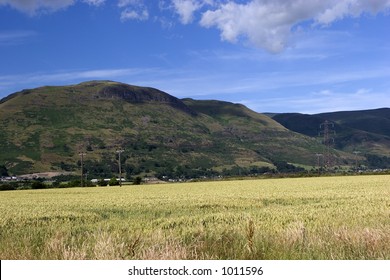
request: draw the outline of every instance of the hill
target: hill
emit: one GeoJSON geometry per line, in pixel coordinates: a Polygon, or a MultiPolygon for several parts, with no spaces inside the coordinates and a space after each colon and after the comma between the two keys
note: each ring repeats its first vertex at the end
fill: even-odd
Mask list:
{"type": "Polygon", "coordinates": [[[313,115],[294,113],[275,114],[272,118],[287,128],[293,131],[312,137],[318,137],[320,132],[320,125],[326,120],[333,122],[332,130],[335,132],[334,137],[335,148],[348,152],[358,152],[366,157],[369,161],[376,161],[380,160],[386,162],[381,166],[389,168],[390,164],[390,108],[382,108],[381,109],[354,111],[348,111],[314,114],[313,115]]]}
{"type": "MultiPolygon", "coordinates": [[[[264,170],[275,167],[276,163],[287,162],[297,165],[315,165],[315,159],[313,154],[324,147],[314,139],[291,131],[269,117],[252,111],[242,105],[219,101],[201,101],[190,99],[181,100],[157,89],[135,86],[109,81],[91,81],[76,85],[56,87],[50,86],[27,90],[12,94],[0,101],[0,163],[6,166],[10,174],[54,171],[80,172],[80,152],[87,152],[84,159],[85,169],[90,176],[109,177],[118,170],[118,164],[116,150],[122,147],[125,151],[121,159],[123,168],[128,176],[143,174],[178,177],[207,176],[229,171],[240,173],[250,168],[264,170]]],[[[338,157],[347,159],[352,157],[338,152],[338,157]]]]}
{"type": "Polygon", "coordinates": [[[318,114],[317,116],[323,119],[327,119],[344,126],[367,132],[390,137],[390,108],[379,108],[381,109],[368,110],[352,111],[340,112],[326,113],[318,114]]]}

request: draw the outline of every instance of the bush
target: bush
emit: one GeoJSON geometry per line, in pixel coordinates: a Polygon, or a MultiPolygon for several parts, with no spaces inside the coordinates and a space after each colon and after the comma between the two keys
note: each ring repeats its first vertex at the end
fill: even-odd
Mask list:
{"type": "Polygon", "coordinates": [[[73,180],[69,182],[65,185],[69,188],[76,187],[80,187],[81,185],[81,181],[79,180],[73,180]]]}
{"type": "Polygon", "coordinates": [[[103,180],[105,179],[102,179],[98,181],[97,185],[100,186],[104,187],[107,186],[107,182],[105,181],[103,180]]]}
{"type": "Polygon", "coordinates": [[[0,184],[0,191],[16,190],[15,186],[11,184],[0,184]]]}
{"type": "Polygon", "coordinates": [[[277,170],[281,173],[296,173],[305,171],[304,168],[300,167],[297,167],[284,161],[277,161],[272,163],[277,167],[277,170]]]}
{"type": "Polygon", "coordinates": [[[110,185],[108,186],[115,186],[119,185],[119,181],[114,177],[112,178],[111,178],[108,184],[110,185]]]}
{"type": "Polygon", "coordinates": [[[84,187],[96,187],[96,184],[95,184],[89,180],[88,180],[84,182],[84,187]]]}
{"type": "Polygon", "coordinates": [[[31,185],[31,189],[45,189],[48,187],[42,182],[38,181],[34,181],[31,185]]]}
{"type": "Polygon", "coordinates": [[[59,188],[60,184],[60,182],[56,181],[54,181],[51,186],[51,187],[55,188],[59,188]]]}
{"type": "Polygon", "coordinates": [[[57,175],[59,176],[54,176],[52,179],[56,181],[61,183],[62,182],[67,182],[75,180],[79,180],[80,176],[70,175],[57,175]]]}
{"type": "Polygon", "coordinates": [[[133,184],[136,185],[140,185],[142,181],[142,178],[138,176],[134,179],[133,184]]]}

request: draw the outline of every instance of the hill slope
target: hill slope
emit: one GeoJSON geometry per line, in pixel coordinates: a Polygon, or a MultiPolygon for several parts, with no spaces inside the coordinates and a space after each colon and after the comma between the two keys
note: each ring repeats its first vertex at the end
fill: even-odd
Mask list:
{"type": "Polygon", "coordinates": [[[359,130],[386,136],[390,137],[390,108],[382,108],[378,109],[371,110],[351,111],[343,112],[325,113],[319,114],[316,116],[326,119],[330,120],[341,125],[359,130]]]}
{"type": "MultiPolygon", "coordinates": [[[[316,140],[291,131],[265,115],[255,113],[242,105],[219,101],[198,101],[190,99],[180,100],[164,92],[152,88],[138,87],[110,81],[92,81],[76,85],[59,87],[45,87],[17,92],[0,101],[0,164],[4,163],[12,174],[48,171],[78,171],[80,164],[79,152],[86,152],[85,161],[85,168],[92,175],[109,176],[118,169],[116,149],[121,148],[126,149],[121,159],[126,175],[147,174],[162,174],[191,175],[185,173],[190,171],[197,174],[218,171],[234,167],[265,166],[272,167],[274,162],[285,161],[296,164],[315,165],[315,159],[313,154],[324,148],[316,140]]],[[[346,154],[339,153],[339,157],[348,158],[346,154]]]]}
{"type": "Polygon", "coordinates": [[[378,156],[390,156],[390,108],[380,108],[382,109],[325,113],[310,115],[294,113],[281,114],[277,114],[272,118],[287,128],[302,134],[313,137],[318,136],[320,131],[320,125],[326,120],[333,122],[335,127],[331,128],[336,132],[335,137],[335,147],[348,152],[358,151],[364,154],[370,154],[378,156]]]}

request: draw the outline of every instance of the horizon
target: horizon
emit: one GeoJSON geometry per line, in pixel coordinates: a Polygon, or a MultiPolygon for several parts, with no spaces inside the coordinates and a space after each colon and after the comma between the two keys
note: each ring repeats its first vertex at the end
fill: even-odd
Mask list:
{"type": "Polygon", "coordinates": [[[224,1],[204,0],[168,0],[148,2],[143,0],[120,0],[116,1],[96,0],[41,0],[17,1],[5,0],[0,2],[0,50],[2,63],[0,67],[0,99],[18,91],[44,86],[60,86],[78,83],[89,80],[113,80],[134,85],[157,88],[178,98],[192,98],[198,100],[220,100],[242,104],[257,112],[298,112],[308,114],[328,112],[367,110],[371,108],[386,108],[390,106],[390,35],[387,29],[390,24],[390,0],[371,1],[361,0],[288,2],[280,0],[270,2],[263,0],[228,0],[224,1]]]}
{"type": "MultiPolygon", "coordinates": [[[[170,93],[163,91],[165,93],[181,100],[187,99],[191,99],[199,101],[215,101],[230,102],[230,103],[243,105],[257,113],[266,115],[271,114],[305,114],[312,115],[328,113],[349,112],[368,111],[386,109],[390,109],[390,107],[386,107],[368,108],[356,110],[331,111],[312,113],[313,114],[308,113],[296,112],[264,112],[256,111],[252,109],[248,106],[244,104],[237,102],[233,102],[225,100],[219,99],[202,99],[198,98],[186,97],[180,98],[170,94],[170,93]]],[[[129,84],[118,81],[110,80],[86,80],[80,82],[76,84],[56,85],[44,85],[34,88],[26,88],[3,97],[0,97],[0,104],[4,100],[11,96],[11,95],[19,93],[23,91],[34,90],[39,88],[48,87],[59,87],[76,86],[84,83],[97,82],[108,82],[119,83],[128,85],[132,86],[150,88],[156,89],[161,91],[160,89],[152,87],[135,85],[133,84],[129,84]]]]}

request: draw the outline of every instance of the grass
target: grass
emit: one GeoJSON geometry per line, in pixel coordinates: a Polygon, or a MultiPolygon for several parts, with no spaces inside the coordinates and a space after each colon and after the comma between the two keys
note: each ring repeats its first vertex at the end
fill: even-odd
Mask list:
{"type": "Polygon", "coordinates": [[[96,188],[53,189],[0,192],[0,259],[390,259],[390,175],[375,176],[251,180],[212,182],[96,188]]]}

